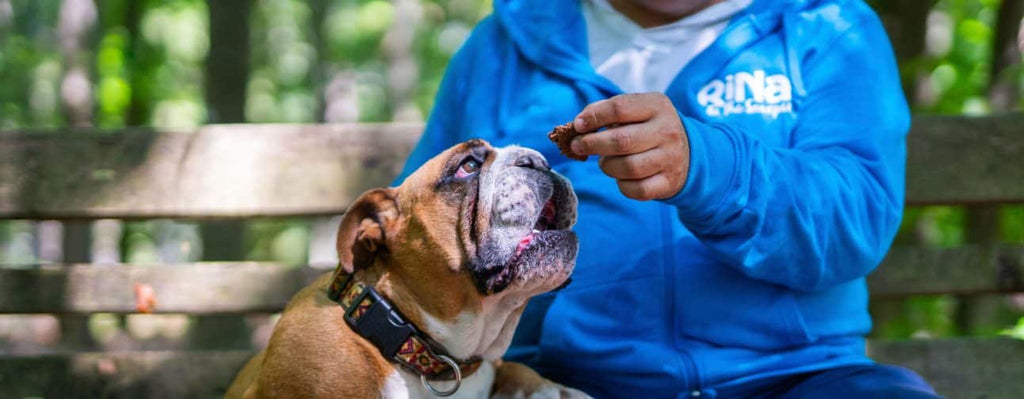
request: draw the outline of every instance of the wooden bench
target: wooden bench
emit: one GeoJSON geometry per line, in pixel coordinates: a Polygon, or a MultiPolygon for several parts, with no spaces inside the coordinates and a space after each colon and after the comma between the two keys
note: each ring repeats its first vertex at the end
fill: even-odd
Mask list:
{"type": "MultiPolygon", "coordinates": [[[[159,218],[204,219],[237,219],[339,215],[362,190],[388,184],[413,146],[422,126],[414,124],[361,125],[213,125],[189,132],[160,132],[148,130],[0,133],[0,218],[41,220],[148,219],[159,218]]],[[[135,313],[134,283],[151,284],[157,296],[156,312],[201,315],[271,313],[280,311],[292,294],[325,269],[261,263],[227,262],[172,265],[120,265],[58,264],[0,268],[0,314],[32,314],[83,315],[100,312],[124,314],[135,313]]],[[[252,350],[217,350],[213,351],[63,352],[26,356],[0,355],[0,397],[89,397],[113,395],[148,397],[204,397],[221,395],[252,350]]],[[[1024,203],[1024,113],[991,117],[918,117],[909,138],[907,204],[993,204],[1024,203]]],[[[955,398],[1024,398],[1024,342],[1003,337],[895,341],[871,340],[869,353],[880,361],[907,366],[925,375],[942,394],[955,398]]],[[[969,295],[1024,292],[1024,247],[985,245],[945,249],[894,247],[878,272],[868,279],[874,299],[931,294],[969,295]]]]}

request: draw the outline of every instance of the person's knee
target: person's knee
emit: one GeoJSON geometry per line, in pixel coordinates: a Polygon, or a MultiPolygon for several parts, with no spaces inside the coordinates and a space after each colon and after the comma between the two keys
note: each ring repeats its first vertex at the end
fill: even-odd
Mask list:
{"type": "Polygon", "coordinates": [[[899,381],[887,380],[864,379],[851,381],[851,384],[843,389],[844,394],[843,397],[858,398],[868,398],[872,397],[900,399],[930,399],[938,397],[927,383],[922,380],[919,382],[915,382],[903,380],[899,381]]]}
{"type": "Polygon", "coordinates": [[[921,376],[910,370],[902,367],[883,365],[849,367],[826,371],[812,377],[800,384],[785,397],[793,398],[818,397],[841,398],[858,398],[877,397],[907,399],[924,399],[939,398],[931,387],[921,376]]]}

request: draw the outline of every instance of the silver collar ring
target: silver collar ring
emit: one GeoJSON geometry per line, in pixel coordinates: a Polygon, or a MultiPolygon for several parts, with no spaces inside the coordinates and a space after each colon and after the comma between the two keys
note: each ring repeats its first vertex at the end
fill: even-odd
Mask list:
{"type": "Polygon", "coordinates": [[[445,397],[453,395],[460,387],[462,377],[460,368],[449,356],[439,355],[437,357],[449,365],[453,369],[455,376],[454,386],[450,389],[445,391],[441,391],[434,388],[428,381],[425,375],[420,374],[421,382],[425,388],[433,394],[440,397],[445,397]]]}

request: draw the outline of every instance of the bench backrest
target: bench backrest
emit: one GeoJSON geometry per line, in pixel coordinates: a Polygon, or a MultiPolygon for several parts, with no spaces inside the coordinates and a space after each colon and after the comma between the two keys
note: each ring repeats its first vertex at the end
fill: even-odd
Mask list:
{"type": "MultiPolygon", "coordinates": [[[[418,124],[349,125],[215,125],[179,132],[145,130],[0,133],[0,219],[64,220],[181,218],[200,219],[299,217],[340,214],[364,190],[389,184],[401,167],[423,127],[418,124]]],[[[134,283],[149,283],[159,295],[156,313],[233,314],[280,311],[292,294],[324,270],[248,262],[116,267],[100,265],[46,265],[23,268],[0,268],[0,313],[88,314],[98,312],[135,313],[134,283]]],[[[980,118],[917,116],[908,139],[907,205],[1024,203],[1024,113],[980,118]]],[[[922,294],[965,294],[1024,292],[1024,247],[984,245],[953,248],[894,247],[878,271],[868,278],[873,297],[890,298],[922,294]]],[[[944,341],[906,345],[883,342],[872,343],[872,354],[886,361],[910,365],[931,378],[941,391],[951,396],[995,393],[1013,376],[1024,375],[1024,344],[1018,341],[996,340],[981,342],[944,341]],[[975,372],[962,378],[964,358],[988,364],[987,377],[975,372]]],[[[157,355],[180,360],[180,354],[117,355],[116,361],[141,370],[157,355]]],[[[18,370],[18,360],[0,361],[0,385],[18,370]]],[[[100,354],[36,358],[37,364],[72,364],[75,358],[100,354]]],[[[227,353],[208,364],[235,363],[247,355],[227,353]]],[[[1004,393],[1024,393],[1019,382],[1004,393]]]]}
{"type": "MultiPolygon", "coordinates": [[[[388,185],[400,168],[422,130],[419,124],[357,124],[349,125],[213,125],[186,132],[160,132],[149,130],[0,133],[0,219],[138,219],[171,218],[205,219],[309,216],[341,214],[352,200],[366,189],[388,185]]],[[[1024,113],[981,118],[928,116],[916,118],[908,140],[907,205],[1024,203],[1024,113]]],[[[969,294],[1024,291],[1021,247],[965,247],[945,249],[894,246],[880,270],[869,278],[873,296],[897,296],[944,293],[969,294]]],[[[58,283],[55,274],[72,273],[72,280],[85,287],[92,274],[102,279],[156,277],[163,273],[156,270],[93,273],[82,267],[52,266],[29,270],[0,270],[18,275],[18,279],[0,278],[0,300],[0,313],[126,311],[119,298],[42,299],[34,305],[23,298],[3,298],[14,294],[12,284],[29,279],[41,284],[58,283]]],[[[201,313],[215,307],[217,312],[279,309],[287,296],[268,295],[266,302],[232,305],[182,293],[193,300],[169,301],[161,306],[161,311],[201,313]]],[[[244,273],[264,273],[262,266],[249,264],[223,274],[221,278],[239,281],[260,281],[244,273]]],[[[219,279],[216,266],[191,271],[209,274],[206,285],[229,286],[233,282],[219,279]]],[[[304,278],[288,277],[298,285],[304,278]]]]}

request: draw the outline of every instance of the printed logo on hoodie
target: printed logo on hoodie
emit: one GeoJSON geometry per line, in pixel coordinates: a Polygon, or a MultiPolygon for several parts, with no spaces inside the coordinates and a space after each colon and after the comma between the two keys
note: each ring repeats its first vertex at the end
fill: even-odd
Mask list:
{"type": "Polygon", "coordinates": [[[752,72],[739,72],[728,75],[724,79],[715,79],[706,84],[698,93],[697,100],[709,117],[721,117],[740,114],[759,114],[777,118],[779,114],[792,112],[792,88],[790,80],[784,74],[767,75],[764,70],[756,70],[752,72]]]}

